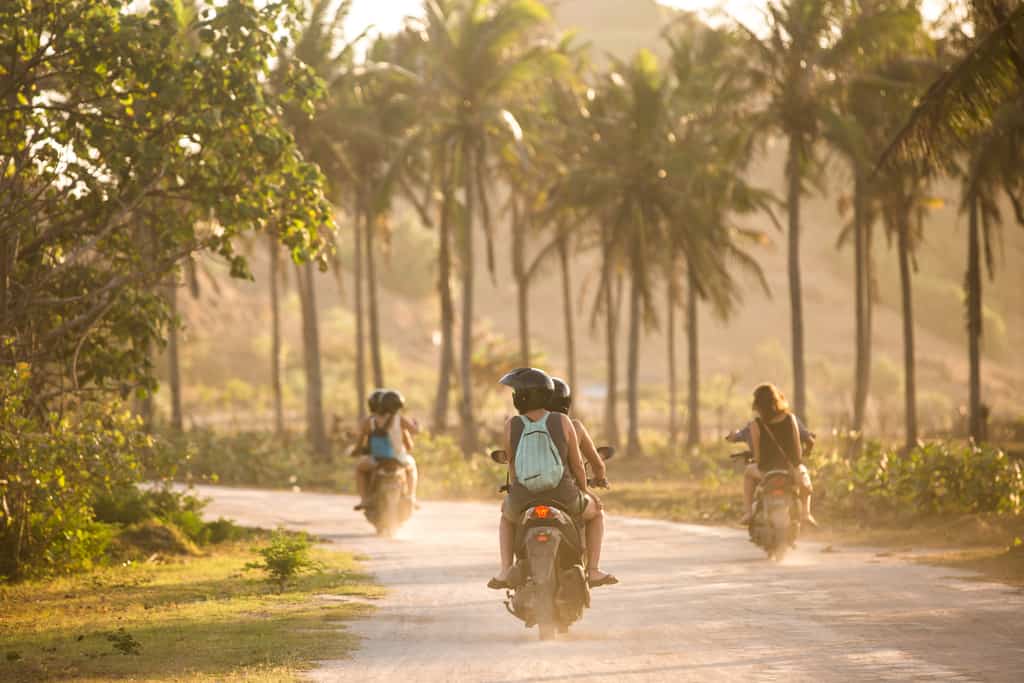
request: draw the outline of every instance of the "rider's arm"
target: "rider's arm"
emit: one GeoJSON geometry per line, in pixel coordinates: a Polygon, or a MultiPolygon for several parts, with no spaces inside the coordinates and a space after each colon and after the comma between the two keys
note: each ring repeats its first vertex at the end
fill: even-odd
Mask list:
{"type": "Polygon", "coordinates": [[[581,491],[587,492],[588,488],[587,478],[579,443],[576,432],[571,422],[567,416],[559,414],[567,443],[567,462],[577,484],[581,491]]]}
{"type": "Polygon", "coordinates": [[[791,419],[790,421],[792,428],[794,437],[795,449],[795,458],[791,465],[796,468],[802,464],[803,450],[798,422],[796,417],[791,415],[791,419]]]}
{"type": "Polygon", "coordinates": [[[414,444],[412,435],[413,433],[405,429],[403,424],[402,434],[402,438],[403,444],[407,453],[412,453],[414,448],[414,444]]]}
{"type": "Polygon", "coordinates": [[[359,432],[355,446],[355,447],[351,455],[356,456],[364,455],[363,450],[367,443],[371,432],[370,421],[370,417],[366,417],[360,422],[359,432]]]}
{"type": "Polygon", "coordinates": [[[511,430],[512,420],[517,419],[518,418],[512,417],[507,420],[505,424],[503,444],[504,450],[508,459],[509,481],[513,482],[516,481],[515,477],[514,462],[515,458],[511,446],[511,430]]]}
{"type": "Polygon", "coordinates": [[[760,463],[760,425],[755,421],[750,424],[750,442],[754,463],[760,463]]]}
{"type": "Polygon", "coordinates": [[[587,430],[580,420],[574,418],[572,422],[579,444],[582,455],[591,466],[594,479],[604,479],[606,476],[606,467],[604,462],[597,450],[587,430]]]}
{"type": "Polygon", "coordinates": [[[411,418],[404,417],[404,415],[400,417],[403,431],[407,431],[412,435],[418,435],[420,432],[419,422],[411,418]]]}

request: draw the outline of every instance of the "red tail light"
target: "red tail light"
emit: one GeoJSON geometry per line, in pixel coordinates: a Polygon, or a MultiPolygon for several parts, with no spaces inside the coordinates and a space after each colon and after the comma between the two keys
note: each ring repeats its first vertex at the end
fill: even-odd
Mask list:
{"type": "Polygon", "coordinates": [[[537,506],[533,508],[532,517],[539,519],[547,519],[550,515],[551,511],[548,506],[537,506]]]}
{"type": "Polygon", "coordinates": [[[549,534],[545,534],[537,534],[534,538],[537,542],[544,543],[548,542],[550,538],[549,534]]]}

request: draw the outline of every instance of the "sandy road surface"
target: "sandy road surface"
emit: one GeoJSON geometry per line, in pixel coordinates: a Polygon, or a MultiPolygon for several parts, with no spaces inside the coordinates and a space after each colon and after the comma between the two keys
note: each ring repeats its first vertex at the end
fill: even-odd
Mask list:
{"type": "Polygon", "coordinates": [[[313,678],[322,681],[616,681],[873,681],[877,680],[1024,681],[1024,594],[1017,589],[970,580],[968,575],[941,568],[919,566],[864,551],[823,554],[819,545],[806,544],[778,567],[767,562],[741,531],[611,517],[604,566],[621,577],[621,585],[595,590],[593,607],[562,641],[542,643],[504,610],[500,594],[483,585],[495,568],[497,504],[427,503],[395,541],[377,539],[361,516],[351,510],[351,497],[202,487],[200,493],[213,499],[207,513],[231,517],[244,524],[279,525],[319,534],[372,558],[368,566],[390,591],[375,615],[352,626],[365,640],[354,660],[334,661],[328,651],[313,678]]]}

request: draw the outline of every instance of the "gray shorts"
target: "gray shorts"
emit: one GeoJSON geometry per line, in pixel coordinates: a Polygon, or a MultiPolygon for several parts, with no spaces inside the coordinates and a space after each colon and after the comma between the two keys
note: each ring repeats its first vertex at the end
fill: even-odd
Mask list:
{"type": "Polygon", "coordinates": [[[517,524],[526,509],[535,505],[549,504],[564,510],[577,520],[581,519],[589,503],[589,498],[583,494],[571,480],[566,480],[554,490],[541,493],[534,493],[519,485],[513,485],[510,492],[506,496],[502,505],[502,518],[517,524]],[[570,482],[567,486],[565,481],[570,482]]]}

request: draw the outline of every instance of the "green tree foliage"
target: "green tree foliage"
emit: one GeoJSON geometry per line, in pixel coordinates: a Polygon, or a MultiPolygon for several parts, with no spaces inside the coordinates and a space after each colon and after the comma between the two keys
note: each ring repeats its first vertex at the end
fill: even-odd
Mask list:
{"type": "Polygon", "coordinates": [[[296,6],[291,2],[266,3],[260,10],[246,2],[204,3],[186,33],[200,45],[194,52],[181,49],[180,6],[165,0],[153,2],[148,11],[132,13],[119,0],[79,0],[47,4],[18,0],[0,8],[0,42],[8,48],[0,59],[0,110],[4,123],[0,132],[0,324],[9,342],[0,349],[0,362],[32,361],[38,409],[72,389],[123,390],[139,385],[152,386],[145,349],[150,341],[158,341],[169,316],[153,287],[189,255],[206,249],[229,262],[233,276],[248,276],[245,259],[234,250],[234,238],[242,232],[263,227],[270,218],[297,260],[311,258],[322,249],[323,227],[332,224],[316,167],[304,162],[280,120],[283,101],[297,101],[308,109],[319,88],[303,67],[290,69],[284,90],[272,94],[263,86],[277,48],[276,32],[296,6]]]}
{"type": "Polygon", "coordinates": [[[153,441],[141,432],[138,421],[120,404],[84,403],[73,416],[65,417],[53,412],[41,414],[31,409],[32,395],[31,372],[27,364],[0,368],[0,577],[19,578],[27,574],[86,568],[110,538],[103,528],[93,523],[93,498],[140,478],[142,457],[153,441]]]}
{"type": "Polygon", "coordinates": [[[242,0],[184,3],[155,0],[141,9],[120,0],[70,0],[55,4],[16,0],[0,5],[0,277],[0,391],[4,398],[0,417],[1,573],[9,576],[85,565],[99,539],[92,531],[92,501],[100,489],[140,478],[139,456],[149,443],[136,422],[115,399],[155,388],[148,351],[162,340],[172,317],[158,289],[195,254],[206,251],[228,263],[232,276],[248,277],[247,261],[235,250],[235,240],[245,232],[270,228],[298,261],[320,258],[332,224],[319,169],[303,160],[281,118],[288,103],[310,113],[320,85],[302,64],[287,64],[274,91],[266,88],[282,35],[301,8],[296,0],[254,4],[242,0]]]}

